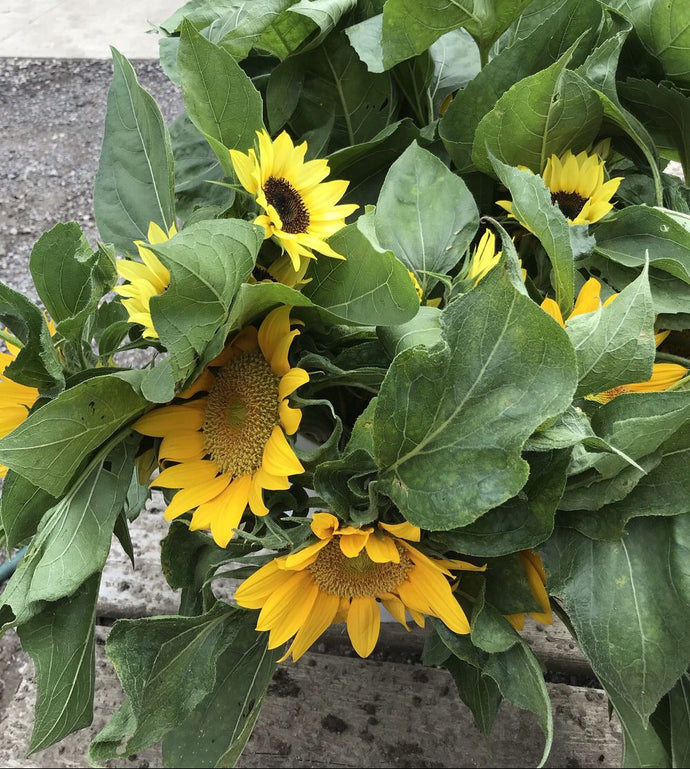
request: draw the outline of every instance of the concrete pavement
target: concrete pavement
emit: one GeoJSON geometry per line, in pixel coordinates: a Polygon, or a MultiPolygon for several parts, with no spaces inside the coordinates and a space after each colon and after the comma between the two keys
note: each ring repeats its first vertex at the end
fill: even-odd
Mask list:
{"type": "Polygon", "coordinates": [[[110,59],[109,45],[113,45],[129,58],[158,58],[158,34],[146,34],[153,26],[163,21],[183,4],[182,0],[121,0],[112,4],[101,0],[0,0],[0,57],[69,58],[110,59]]]}

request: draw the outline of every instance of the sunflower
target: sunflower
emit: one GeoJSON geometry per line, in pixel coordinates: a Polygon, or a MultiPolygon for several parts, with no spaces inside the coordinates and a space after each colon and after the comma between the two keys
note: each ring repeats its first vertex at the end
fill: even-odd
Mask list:
{"type": "MultiPolygon", "coordinates": [[[[688,369],[681,365],[673,363],[654,363],[652,376],[649,380],[617,386],[601,393],[586,396],[587,399],[601,403],[607,403],[619,394],[634,392],[654,392],[665,391],[688,375],[688,369]]],[[[594,312],[601,306],[606,306],[616,298],[617,294],[612,294],[602,305],[600,297],[601,285],[595,278],[590,278],[581,289],[568,320],[578,315],[594,312]]],[[[558,306],[554,300],[547,298],[542,302],[541,307],[557,321],[563,328],[567,325],[558,306]]],[[[666,337],[669,332],[660,332],[655,335],[655,342],[657,347],[666,337]]]]}
{"type": "MultiPolygon", "coordinates": [[[[547,162],[542,177],[551,194],[551,202],[557,205],[571,225],[585,225],[595,223],[605,216],[614,207],[610,201],[624,178],[616,177],[605,181],[604,162],[595,150],[590,154],[584,151],[576,155],[569,150],[560,156],[552,155],[547,162]]],[[[512,203],[508,201],[497,201],[497,204],[512,214],[512,203]]],[[[529,170],[522,166],[518,166],[523,170],[529,170]]]]}
{"type": "Polygon", "coordinates": [[[328,161],[324,159],[304,160],[307,149],[306,141],[296,147],[284,130],[273,142],[266,131],[257,131],[258,149],[250,149],[247,154],[230,149],[231,159],[240,184],[253,196],[264,212],[255,219],[255,223],[264,226],[266,238],[274,237],[290,258],[294,272],[304,274],[305,259],[314,258],[313,251],[334,258],[344,258],[327,244],[325,240],[345,226],[345,218],[358,209],[357,205],[336,205],[347,189],[349,182],[340,180],[324,182],[329,173],[328,161]]]}
{"type": "MultiPolygon", "coordinates": [[[[5,437],[23,422],[39,396],[38,389],[20,384],[8,378],[5,374],[5,370],[16,358],[19,348],[9,342],[5,342],[8,352],[0,354],[0,438],[5,437]]],[[[4,478],[7,472],[7,468],[0,464],[0,477],[4,478]]]]}
{"type": "Polygon", "coordinates": [[[485,568],[457,560],[442,560],[429,557],[409,543],[420,541],[421,530],[408,523],[391,525],[380,522],[376,528],[341,527],[338,518],[328,513],[315,513],[310,527],[318,540],[290,555],[275,558],[242,583],[235,594],[236,603],[245,608],[261,610],[255,629],[270,632],[268,648],[276,648],[295,636],[284,658],[299,659],[331,624],[345,621],[354,650],[363,658],[373,651],[379,636],[380,622],[379,602],[407,629],[406,611],[418,625],[423,626],[425,614],[437,617],[458,634],[469,634],[470,628],[466,615],[454,596],[448,579],[452,569],[481,571],[485,568]]]}
{"type": "MultiPolygon", "coordinates": [[[[128,313],[130,322],[139,324],[144,327],[143,337],[150,339],[159,339],[151,318],[150,301],[152,297],[162,294],[170,285],[170,273],[153,252],[141,241],[134,241],[143,262],[121,259],[117,259],[117,273],[128,283],[115,287],[114,291],[125,298],[122,303],[128,313]]],[[[147,235],[149,244],[159,244],[173,237],[177,232],[174,222],[167,234],[156,223],[150,222],[147,235]]]]}
{"type": "Polygon", "coordinates": [[[496,238],[493,232],[487,229],[482,236],[472,256],[468,273],[466,278],[473,281],[475,287],[486,275],[494,267],[499,263],[502,255],[502,251],[496,252],[496,238]]]}
{"type": "MultiPolygon", "coordinates": [[[[542,624],[552,624],[553,618],[550,602],[546,589],[546,575],[540,555],[532,550],[528,549],[520,552],[519,554],[532,594],[541,608],[542,612],[529,612],[530,617],[542,624]]],[[[517,630],[522,630],[524,626],[526,613],[522,612],[505,616],[517,630]]]]}
{"type": "Polygon", "coordinates": [[[291,343],[299,331],[291,329],[290,306],[273,309],[257,329],[253,326],[245,327],[181,397],[183,401],[154,409],[135,422],[134,429],[145,435],[162,438],[157,459],[165,467],[151,485],[163,488],[178,489],[167,508],[165,518],[171,520],[193,509],[190,529],[209,529],[218,546],[225,547],[232,537],[248,504],[254,515],[261,516],[269,512],[263,501],[263,489],[289,489],[288,476],[305,471],[285,436],[296,433],[301,419],[301,410],[289,407],[287,397],[310,378],[302,368],[291,368],[287,358],[291,343]]]}

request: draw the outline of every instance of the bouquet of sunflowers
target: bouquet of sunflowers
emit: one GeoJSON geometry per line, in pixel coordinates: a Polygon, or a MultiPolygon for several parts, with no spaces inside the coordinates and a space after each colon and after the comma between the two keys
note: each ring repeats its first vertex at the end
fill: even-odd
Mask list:
{"type": "Polygon", "coordinates": [[[0,595],[0,629],[14,627],[36,664],[39,695],[31,750],[43,748],[90,723],[93,697],[94,621],[100,578],[114,535],[130,553],[129,527],[153,489],[164,490],[170,527],[160,552],[166,579],[182,592],[179,615],[118,621],[106,645],[128,699],[90,746],[96,763],[162,741],[165,765],[233,766],[249,737],[276,665],[299,659],[332,624],[344,623],[356,654],[366,658],[378,643],[382,612],[403,626],[426,626],[425,662],[448,667],[482,731],[489,732],[503,697],[537,713],[549,753],[553,720],[540,665],[520,633],[527,615],[546,624],[558,613],[586,655],[624,726],[626,766],[681,766],[690,749],[687,670],[690,660],[690,188],[665,170],[671,160],[690,173],[690,7],[679,0],[513,0],[449,3],[444,0],[191,0],[160,26],[162,67],[184,96],[185,112],[170,126],[117,50],[93,202],[102,241],[93,249],[76,223],[59,224],[37,241],[29,264],[44,310],[1,283],[0,461],[4,465],[0,542],[27,552],[0,595]]]}

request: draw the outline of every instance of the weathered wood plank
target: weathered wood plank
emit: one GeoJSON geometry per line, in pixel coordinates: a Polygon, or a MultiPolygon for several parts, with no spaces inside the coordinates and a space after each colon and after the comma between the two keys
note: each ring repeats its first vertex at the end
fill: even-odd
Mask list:
{"type": "MultiPolygon", "coordinates": [[[[273,681],[253,735],[239,765],[246,767],[471,767],[500,767],[537,765],[544,742],[533,715],[504,702],[491,739],[486,741],[475,728],[469,710],[461,703],[451,677],[445,671],[412,664],[371,661],[310,652],[296,664],[282,665],[273,681]]],[[[15,691],[4,692],[0,714],[0,765],[15,767],[84,767],[87,744],[123,699],[113,669],[104,654],[103,645],[108,630],[100,627],[97,637],[97,693],[93,726],[28,759],[24,757],[29,742],[35,691],[32,663],[13,644],[11,635],[0,641],[0,647],[10,647],[19,681],[15,691]]],[[[548,684],[554,710],[555,737],[553,750],[547,766],[617,766],[620,762],[620,730],[616,722],[609,723],[604,692],[560,684],[548,684]]],[[[160,766],[160,752],[150,749],[129,760],[114,762],[112,766],[160,766]]]]}

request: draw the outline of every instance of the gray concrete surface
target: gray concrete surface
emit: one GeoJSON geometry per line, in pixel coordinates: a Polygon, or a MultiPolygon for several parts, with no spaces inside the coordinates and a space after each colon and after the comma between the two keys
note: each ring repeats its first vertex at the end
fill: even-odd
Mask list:
{"type": "Polygon", "coordinates": [[[176,0],[123,0],[113,3],[105,3],[99,0],[0,0],[0,57],[110,58],[109,46],[114,45],[128,58],[158,58],[157,35],[147,33],[153,26],[161,23],[183,3],[176,0]]]}

